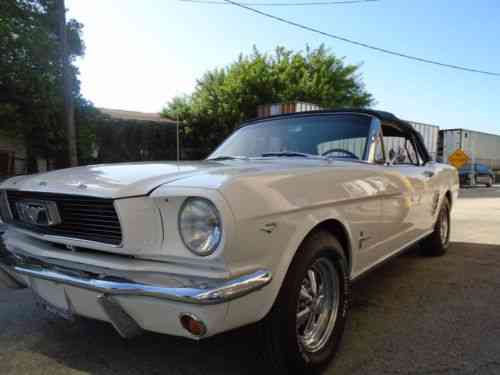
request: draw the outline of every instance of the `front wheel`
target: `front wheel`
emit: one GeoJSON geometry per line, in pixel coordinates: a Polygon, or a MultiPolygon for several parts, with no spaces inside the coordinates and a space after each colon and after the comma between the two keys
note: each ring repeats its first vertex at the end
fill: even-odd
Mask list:
{"type": "Polygon", "coordinates": [[[343,333],[348,309],[349,281],[347,264],[342,247],[336,239],[326,232],[318,231],[308,237],[297,253],[288,271],[277,299],[270,313],[260,324],[266,345],[265,350],[270,363],[277,371],[296,374],[312,374],[326,366],[336,353],[343,333]]]}
{"type": "Polygon", "coordinates": [[[432,234],[422,241],[421,246],[423,254],[433,256],[440,256],[445,254],[449,245],[451,224],[450,217],[450,204],[447,198],[445,198],[442,204],[432,234]]]}

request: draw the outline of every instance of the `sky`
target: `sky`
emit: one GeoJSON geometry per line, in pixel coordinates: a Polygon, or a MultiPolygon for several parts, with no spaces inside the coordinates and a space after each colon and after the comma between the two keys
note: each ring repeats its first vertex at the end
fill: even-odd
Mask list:
{"type": "MultiPolygon", "coordinates": [[[[201,4],[172,0],[65,0],[69,16],[84,24],[83,37],[86,47],[85,57],[77,59],[83,96],[101,107],[158,113],[173,96],[192,93],[197,81],[207,70],[224,66],[235,60],[240,53],[250,53],[254,44],[262,51],[271,51],[279,45],[295,50],[304,50],[306,46],[316,47],[323,43],[348,64],[362,64],[360,70],[366,88],[376,99],[375,108],[389,111],[404,119],[438,125],[442,128],[464,128],[500,134],[500,76],[490,76],[442,68],[380,53],[283,24],[231,5],[201,4]]],[[[447,63],[500,73],[500,0],[381,0],[367,3],[300,7],[257,7],[263,11],[334,34],[380,47],[447,63]]],[[[245,0],[256,2],[265,0],[245,0]]]]}

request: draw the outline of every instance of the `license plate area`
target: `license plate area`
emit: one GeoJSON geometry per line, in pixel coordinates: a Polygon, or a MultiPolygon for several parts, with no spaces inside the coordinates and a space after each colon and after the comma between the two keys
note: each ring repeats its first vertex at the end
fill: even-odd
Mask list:
{"type": "Polygon", "coordinates": [[[64,319],[71,321],[75,320],[71,302],[63,286],[51,282],[31,279],[30,282],[36,303],[39,307],[48,312],[64,319]],[[55,284],[53,285],[48,285],[47,283],[55,284]]]}

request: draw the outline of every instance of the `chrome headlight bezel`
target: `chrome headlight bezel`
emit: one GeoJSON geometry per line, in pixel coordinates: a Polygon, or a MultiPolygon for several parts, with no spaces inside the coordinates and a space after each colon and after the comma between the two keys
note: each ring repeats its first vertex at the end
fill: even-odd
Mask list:
{"type": "MultiPolygon", "coordinates": [[[[200,197],[189,197],[184,200],[179,210],[178,217],[178,231],[184,245],[190,252],[198,256],[208,256],[214,253],[222,241],[223,231],[221,216],[219,211],[213,202],[206,198],[200,197]],[[185,224],[186,216],[190,214],[196,216],[196,213],[186,211],[195,207],[198,210],[205,210],[205,219],[208,221],[213,221],[207,225],[212,227],[209,235],[207,231],[204,235],[205,239],[206,240],[201,242],[200,246],[197,246],[192,242],[196,240],[191,232],[191,238],[189,238],[189,233],[186,233],[188,228],[185,224]]],[[[197,220],[204,220],[199,214],[197,220]]],[[[190,228],[194,232],[196,229],[190,228]]]]}

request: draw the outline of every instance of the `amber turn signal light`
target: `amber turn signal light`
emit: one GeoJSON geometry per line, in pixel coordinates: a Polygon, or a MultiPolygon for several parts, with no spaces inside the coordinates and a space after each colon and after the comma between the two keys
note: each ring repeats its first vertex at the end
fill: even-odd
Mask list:
{"type": "Polygon", "coordinates": [[[204,323],[198,318],[195,316],[191,314],[182,314],[180,317],[180,322],[183,328],[189,332],[193,335],[197,337],[201,337],[205,335],[206,333],[206,327],[204,323]]]}

